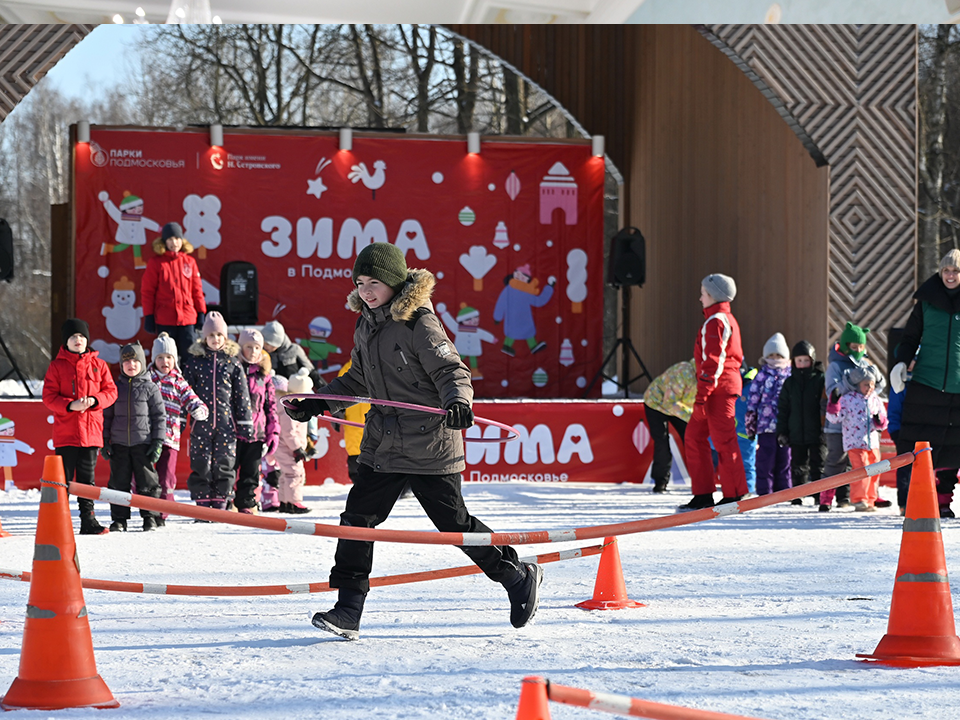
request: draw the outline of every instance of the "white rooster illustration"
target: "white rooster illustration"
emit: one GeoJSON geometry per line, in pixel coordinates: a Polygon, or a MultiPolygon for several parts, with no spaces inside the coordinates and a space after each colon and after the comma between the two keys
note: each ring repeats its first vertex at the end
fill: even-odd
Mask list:
{"type": "Polygon", "coordinates": [[[385,162],[381,160],[377,160],[373,164],[375,171],[371,176],[364,162],[361,162],[357,165],[352,166],[351,171],[348,176],[350,180],[354,183],[362,181],[365,186],[372,191],[372,196],[374,200],[376,196],[376,190],[383,186],[385,182],[385,174],[386,166],[385,162]]]}

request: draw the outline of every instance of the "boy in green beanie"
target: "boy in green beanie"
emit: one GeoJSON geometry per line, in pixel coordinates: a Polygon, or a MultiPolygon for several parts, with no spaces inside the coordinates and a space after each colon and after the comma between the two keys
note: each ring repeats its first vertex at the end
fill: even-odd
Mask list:
{"type": "MultiPolygon", "coordinates": [[[[492,531],[467,511],[461,491],[461,474],[465,469],[462,430],[473,425],[471,374],[434,313],[431,298],[436,282],[433,274],[424,269],[407,269],[403,252],[394,245],[373,242],[359,253],[353,272],[354,287],[347,299],[348,306],[360,316],[356,325],[350,369],[326,386],[324,394],[386,399],[446,409],[446,417],[373,404],[366,416],[356,476],[341,517],[341,526],[375,527],[386,520],[405,487],[409,486],[435,527],[444,532],[487,533],[492,531]]],[[[349,640],[357,640],[373,561],[373,542],[339,540],[329,584],[340,591],[334,609],[316,613],[311,620],[316,627],[349,640]]],[[[467,546],[459,548],[493,581],[501,583],[509,595],[511,624],[517,628],[525,626],[537,610],[543,571],[537,563],[521,562],[512,546],[467,546]]],[[[284,409],[291,418],[304,423],[312,416],[344,409],[354,403],[312,399],[296,400],[284,409]]]]}

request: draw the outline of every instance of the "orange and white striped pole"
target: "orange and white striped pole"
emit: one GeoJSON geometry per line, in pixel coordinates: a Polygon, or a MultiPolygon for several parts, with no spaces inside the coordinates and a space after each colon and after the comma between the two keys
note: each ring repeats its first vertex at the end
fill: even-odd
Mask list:
{"type": "Polygon", "coordinates": [[[550,720],[549,710],[546,706],[545,699],[552,701],[614,714],[658,720],[761,720],[757,718],[662,704],[620,695],[601,693],[555,684],[541,677],[532,676],[524,678],[516,720],[550,720]]]}

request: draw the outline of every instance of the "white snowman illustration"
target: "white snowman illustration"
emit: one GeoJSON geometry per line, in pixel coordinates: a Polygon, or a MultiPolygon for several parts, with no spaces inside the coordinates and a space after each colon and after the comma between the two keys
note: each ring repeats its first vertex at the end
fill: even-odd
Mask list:
{"type": "Polygon", "coordinates": [[[141,307],[135,307],[136,296],[134,283],[124,276],[120,280],[114,283],[114,289],[112,293],[112,307],[105,306],[101,311],[106,320],[107,331],[115,338],[119,340],[126,340],[134,337],[140,330],[143,311],[141,307]]]}
{"type": "Polygon", "coordinates": [[[329,449],[329,444],[330,430],[325,427],[319,427],[317,430],[317,437],[315,441],[314,451],[310,457],[310,459],[319,459],[325,457],[329,449]]]}

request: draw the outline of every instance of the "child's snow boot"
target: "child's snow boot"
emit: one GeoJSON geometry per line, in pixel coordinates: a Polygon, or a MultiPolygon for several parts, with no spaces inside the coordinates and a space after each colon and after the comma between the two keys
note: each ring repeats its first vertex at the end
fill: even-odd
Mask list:
{"type": "Polygon", "coordinates": [[[288,503],[287,505],[288,507],[287,512],[291,514],[305,514],[310,512],[310,508],[299,503],[288,503]]]}
{"type": "Polygon", "coordinates": [[[351,641],[359,639],[359,626],[365,600],[366,593],[356,590],[344,588],[340,588],[338,600],[333,609],[326,612],[313,614],[312,623],[315,627],[337,635],[351,641]]]}
{"type": "Polygon", "coordinates": [[[503,583],[507,591],[511,606],[510,621],[515,628],[522,628],[533,618],[538,608],[539,600],[539,590],[543,577],[542,567],[533,563],[521,563],[522,573],[518,572],[517,576],[511,580],[503,583]]]}
{"type": "Polygon", "coordinates": [[[80,514],[80,527],[79,534],[84,535],[101,535],[108,534],[109,530],[101,525],[96,519],[93,512],[80,514]]]}
{"type": "Polygon", "coordinates": [[[152,531],[156,530],[157,526],[157,522],[154,516],[150,515],[143,518],[143,522],[142,529],[145,532],[152,531]]]}
{"type": "Polygon", "coordinates": [[[127,532],[127,525],[126,520],[118,519],[112,522],[109,528],[110,532],[127,532]]]}

